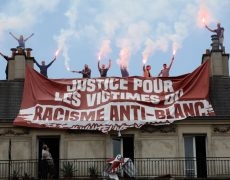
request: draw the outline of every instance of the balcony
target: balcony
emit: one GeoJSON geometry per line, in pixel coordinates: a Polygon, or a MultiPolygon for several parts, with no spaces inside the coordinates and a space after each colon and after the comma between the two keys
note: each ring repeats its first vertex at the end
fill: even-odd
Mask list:
{"type": "MultiPolygon", "coordinates": [[[[216,157],[214,158],[206,158],[206,166],[203,174],[206,177],[201,177],[199,173],[197,173],[197,167],[198,160],[195,158],[138,158],[134,159],[134,179],[152,179],[162,177],[172,177],[175,179],[197,179],[195,178],[219,179],[230,178],[230,157],[216,157]]],[[[64,173],[63,169],[66,164],[72,165],[73,171],[73,178],[82,179],[92,179],[92,172],[94,172],[94,179],[101,179],[106,178],[107,174],[104,172],[106,168],[107,163],[107,159],[86,158],[82,159],[61,159],[55,162],[55,172],[54,179],[64,179],[64,173]]],[[[41,175],[40,173],[41,167],[41,161],[35,160],[0,160],[0,179],[39,179],[41,175]]],[[[121,165],[118,169],[119,176],[124,178],[128,176],[124,171],[121,165]]]]}

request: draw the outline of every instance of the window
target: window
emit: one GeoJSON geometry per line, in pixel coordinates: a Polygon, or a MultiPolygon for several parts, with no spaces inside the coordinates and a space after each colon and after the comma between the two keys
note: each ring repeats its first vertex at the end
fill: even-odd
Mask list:
{"type": "Polygon", "coordinates": [[[184,135],[184,139],[185,159],[185,172],[186,176],[191,177],[206,178],[207,176],[206,156],[206,135],[184,135]]]}
{"type": "Polygon", "coordinates": [[[123,147],[122,149],[123,145],[122,147],[123,141],[123,139],[121,138],[114,138],[112,139],[113,149],[113,157],[115,157],[119,154],[121,154],[123,157],[123,147]]]}
{"type": "Polygon", "coordinates": [[[117,154],[121,154],[124,158],[129,158],[133,160],[134,160],[134,140],[133,136],[129,135],[131,136],[123,137],[116,137],[112,138],[112,143],[113,157],[116,157],[117,154]]]}
{"type": "MultiPolygon", "coordinates": [[[[119,154],[120,154],[125,158],[130,158],[134,163],[134,137],[131,135],[127,135],[124,137],[116,137],[112,138],[112,143],[113,157],[115,157],[119,154]]],[[[122,171],[121,174],[122,177],[129,177],[126,173],[122,171]]]]}

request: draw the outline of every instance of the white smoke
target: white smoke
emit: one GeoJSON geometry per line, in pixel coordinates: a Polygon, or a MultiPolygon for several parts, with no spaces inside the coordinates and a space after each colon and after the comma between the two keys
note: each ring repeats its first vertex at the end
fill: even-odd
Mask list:
{"type": "Polygon", "coordinates": [[[69,48],[70,48],[69,43],[70,45],[69,41],[77,37],[78,35],[77,31],[76,30],[77,17],[77,13],[79,2],[80,1],[74,1],[72,0],[70,4],[69,8],[65,13],[64,15],[67,17],[68,27],[60,30],[59,35],[58,35],[54,37],[56,40],[58,44],[58,47],[61,51],[64,58],[64,63],[67,70],[69,71],[71,70],[70,65],[69,48]]]}
{"type": "Polygon", "coordinates": [[[131,56],[132,51],[131,48],[131,47],[129,39],[121,39],[120,41],[119,39],[118,46],[119,48],[120,46],[119,59],[118,57],[117,63],[121,66],[123,66],[127,67],[128,65],[129,60],[131,56]]]}
{"type": "Polygon", "coordinates": [[[135,53],[139,51],[143,44],[145,39],[147,39],[148,35],[150,31],[150,27],[146,22],[140,21],[141,22],[132,23],[128,26],[128,30],[127,31],[125,35],[124,33],[124,38],[120,39],[117,40],[117,46],[120,50],[119,56],[118,63],[119,64],[123,66],[128,66],[130,59],[133,53],[135,53]]]}
{"type": "Polygon", "coordinates": [[[112,50],[111,49],[110,45],[111,41],[107,39],[105,40],[103,40],[102,43],[101,47],[98,54],[98,59],[100,60],[104,58],[109,54],[110,54],[112,50]]]}
{"type": "Polygon", "coordinates": [[[154,41],[152,39],[148,38],[145,42],[145,48],[143,52],[142,53],[142,61],[145,65],[146,64],[148,60],[153,53],[154,52],[158,50],[165,52],[167,51],[168,47],[168,42],[167,38],[163,37],[160,37],[160,38],[154,41]]]}
{"type": "Polygon", "coordinates": [[[175,11],[175,2],[167,1],[163,1],[157,0],[153,3],[149,0],[144,0],[144,2],[128,0],[124,1],[115,1],[113,0],[104,2],[105,5],[103,9],[104,11],[96,15],[97,22],[100,23],[101,27],[102,34],[106,35],[111,42],[116,42],[116,45],[120,50],[118,61],[126,61],[127,65],[129,62],[131,57],[142,49],[143,60],[147,61],[150,56],[157,50],[161,51],[166,52],[170,44],[172,44],[172,49],[178,49],[182,47],[182,44],[185,38],[189,35],[189,31],[193,22],[190,18],[195,16],[196,5],[197,6],[196,2],[188,4],[181,3],[182,10],[178,12],[175,11]],[[165,21],[167,16],[170,16],[170,21],[166,22],[165,21]],[[121,57],[123,55],[126,57],[121,57]]]}
{"type": "MultiPolygon", "coordinates": [[[[21,32],[29,31],[28,34],[23,34],[26,36],[33,32],[33,29],[43,27],[48,29],[52,28],[53,32],[57,32],[55,38],[64,58],[66,68],[70,69],[71,49],[75,48],[80,42],[83,48],[86,42],[94,48],[96,52],[88,52],[92,54],[102,54],[103,57],[112,56],[119,61],[129,64],[137,58],[139,54],[142,55],[142,60],[148,61],[155,52],[160,51],[164,53],[173,49],[176,50],[183,48],[183,44],[187,37],[192,36],[194,31],[201,31],[204,26],[199,26],[200,21],[202,16],[206,16],[210,26],[215,25],[217,21],[221,21],[222,14],[229,12],[230,0],[224,0],[219,1],[213,0],[205,0],[201,1],[195,0],[191,1],[173,0],[153,0],[102,0],[98,1],[80,0],[69,0],[64,2],[59,0],[33,0],[20,0],[16,1],[11,0],[1,2],[0,24],[2,24],[0,28],[0,38],[2,39],[4,34],[11,31],[17,35],[21,32]],[[44,25],[49,18],[49,16],[59,15],[60,23],[52,23],[52,27],[44,25]]],[[[54,20],[59,22],[59,19],[54,20]]]]}

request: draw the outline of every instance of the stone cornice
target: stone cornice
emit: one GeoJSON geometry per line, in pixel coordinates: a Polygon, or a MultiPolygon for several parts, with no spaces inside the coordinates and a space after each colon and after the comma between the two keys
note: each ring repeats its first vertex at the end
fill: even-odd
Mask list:
{"type": "Polygon", "coordinates": [[[176,131],[176,126],[173,124],[169,125],[156,126],[152,125],[145,125],[140,128],[140,129],[142,133],[146,132],[151,133],[157,133],[155,132],[162,133],[166,133],[164,134],[169,133],[175,133],[176,131]]]}
{"type": "Polygon", "coordinates": [[[0,136],[9,135],[24,135],[29,134],[29,129],[22,129],[8,128],[3,128],[1,129],[0,130],[0,136]]]}

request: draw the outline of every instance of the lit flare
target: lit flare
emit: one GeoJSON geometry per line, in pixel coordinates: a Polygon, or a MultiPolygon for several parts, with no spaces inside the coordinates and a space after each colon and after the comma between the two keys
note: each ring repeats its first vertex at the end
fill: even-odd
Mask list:
{"type": "Polygon", "coordinates": [[[205,24],[206,20],[205,21],[205,17],[202,18],[202,23],[205,24]]]}
{"type": "Polygon", "coordinates": [[[101,59],[101,55],[98,55],[98,59],[100,62],[101,59]]]}
{"type": "Polygon", "coordinates": [[[173,58],[175,56],[176,52],[175,48],[173,51],[173,58]]]}
{"type": "Polygon", "coordinates": [[[143,64],[146,64],[147,60],[148,59],[144,59],[142,60],[143,64]]]}
{"type": "Polygon", "coordinates": [[[60,51],[60,49],[57,49],[55,53],[55,57],[57,57],[60,51]]]}

